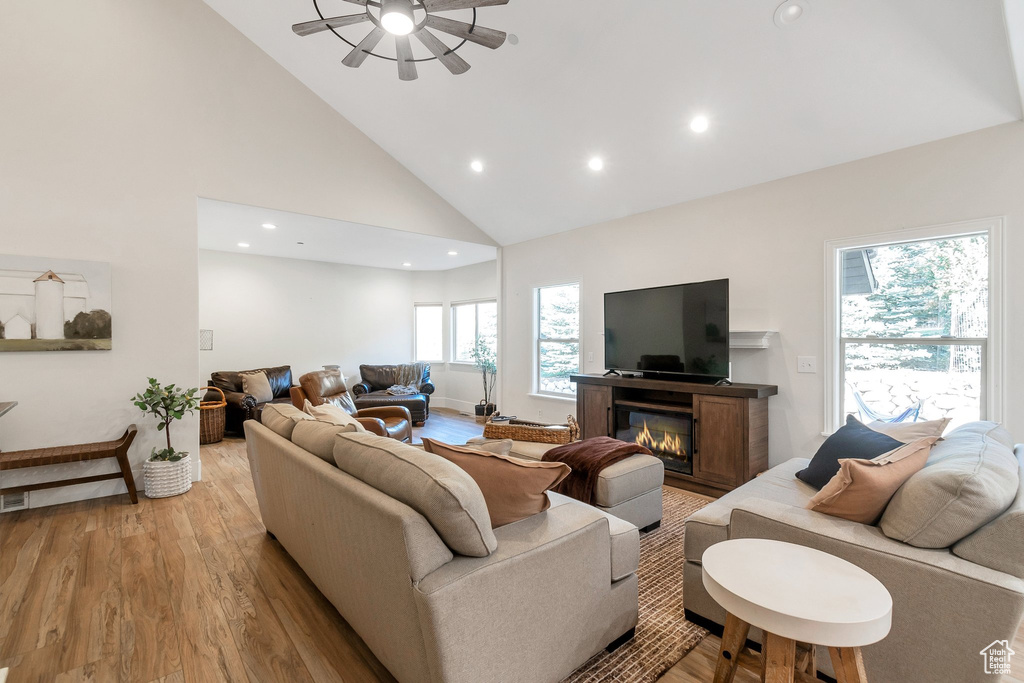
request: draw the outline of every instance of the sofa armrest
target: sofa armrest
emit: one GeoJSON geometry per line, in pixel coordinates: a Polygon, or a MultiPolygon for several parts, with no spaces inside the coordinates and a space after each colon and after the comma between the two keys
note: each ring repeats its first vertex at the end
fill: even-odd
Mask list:
{"type": "Polygon", "coordinates": [[[371,393],[371,388],[369,384],[365,382],[361,382],[356,384],[351,387],[351,391],[355,397],[364,394],[371,393]]]}
{"type": "Polygon", "coordinates": [[[388,435],[386,426],[384,420],[374,417],[365,417],[356,415],[356,419],[367,431],[379,436],[387,437],[388,435]]]}
{"type": "Polygon", "coordinates": [[[395,417],[407,420],[411,426],[412,422],[411,412],[406,406],[384,406],[365,408],[356,411],[354,416],[358,418],[378,418],[382,420],[389,417],[395,417]]]}
{"type": "Polygon", "coordinates": [[[307,394],[301,386],[293,386],[290,390],[290,397],[292,405],[299,410],[303,410],[305,401],[307,398],[307,394]]]}
{"type": "Polygon", "coordinates": [[[418,387],[421,393],[429,396],[434,393],[436,388],[430,378],[426,378],[418,387]]]}
{"type": "Polygon", "coordinates": [[[256,408],[258,401],[254,396],[240,392],[225,392],[225,399],[228,405],[248,412],[256,408]]]}
{"type": "Polygon", "coordinates": [[[877,572],[895,577],[909,570],[921,577],[921,587],[928,585],[925,577],[932,573],[954,574],[980,586],[1006,590],[1016,594],[1018,599],[1024,598],[1024,580],[974,563],[955,556],[947,549],[931,549],[919,548],[888,538],[876,527],[765,499],[753,498],[739,502],[730,515],[730,538],[768,538],[808,546],[843,558],[874,573],[884,584],[888,581],[877,572]],[[876,571],[867,568],[870,563],[876,571]]]}

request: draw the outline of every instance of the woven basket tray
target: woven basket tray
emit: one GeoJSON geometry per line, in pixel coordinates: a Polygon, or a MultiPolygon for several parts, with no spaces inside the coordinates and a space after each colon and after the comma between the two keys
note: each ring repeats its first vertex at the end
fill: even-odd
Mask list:
{"type": "Polygon", "coordinates": [[[566,424],[551,424],[518,420],[512,420],[497,422],[490,421],[485,424],[483,437],[494,439],[509,439],[541,443],[556,444],[566,444],[578,439],[579,433],[578,425],[574,417],[569,415],[566,424]]]}

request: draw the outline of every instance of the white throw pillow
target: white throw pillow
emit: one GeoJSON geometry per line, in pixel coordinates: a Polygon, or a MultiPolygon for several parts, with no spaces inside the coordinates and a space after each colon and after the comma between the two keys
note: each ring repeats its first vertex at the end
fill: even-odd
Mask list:
{"type": "Polygon", "coordinates": [[[303,411],[317,420],[339,426],[353,426],[356,432],[363,432],[367,431],[361,423],[342,409],[332,404],[324,404],[317,406],[313,406],[307,398],[304,402],[303,411]]]}
{"type": "Polygon", "coordinates": [[[243,393],[253,396],[260,403],[270,402],[274,398],[272,389],[267,375],[265,371],[256,371],[252,372],[241,373],[242,387],[243,393]]]}
{"type": "Polygon", "coordinates": [[[916,440],[933,436],[941,438],[946,427],[951,419],[947,417],[937,420],[918,422],[890,423],[879,421],[874,421],[865,425],[874,431],[884,434],[904,443],[909,443],[916,440]]]}

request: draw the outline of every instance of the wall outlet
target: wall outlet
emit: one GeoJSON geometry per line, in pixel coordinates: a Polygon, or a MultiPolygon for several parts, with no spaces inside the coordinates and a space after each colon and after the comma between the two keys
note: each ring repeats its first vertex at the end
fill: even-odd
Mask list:
{"type": "Polygon", "coordinates": [[[798,373],[817,373],[817,358],[812,356],[798,356],[798,373]]]}
{"type": "Polygon", "coordinates": [[[594,353],[592,352],[588,352],[587,355],[587,359],[586,357],[587,362],[594,362],[594,353]]]}

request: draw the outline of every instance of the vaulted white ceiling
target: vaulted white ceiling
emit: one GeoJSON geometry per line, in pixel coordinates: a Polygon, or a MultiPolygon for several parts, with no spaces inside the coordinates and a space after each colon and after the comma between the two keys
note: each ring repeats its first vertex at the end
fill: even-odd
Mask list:
{"type": "MultiPolygon", "coordinates": [[[[780,0],[511,0],[508,5],[478,9],[478,24],[516,34],[518,41],[494,51],[470,43],[458,51],[473,67],[466,74],[452,77],[437,61],[420,64],[418,81],[399,82],[394,62],[370,58],[357,70],[340,64],[350,48],[329,32],[301,38],[291,32],[291,24],[318,18],[311,0],[205,0],[214,9],[498,242],[509,244],[1020,119],[1021,100],[1012,64],[1002,3],[998,0],[800,0],[807,10],[791,27],[779,28],[772,19],[780,0]],[[690,131],[687,122],[698,113],[710,118],[710,130],[700,136],[690,131]],[[586,164],[595,154],[605,159],[605,169],[595,173],[586,164]],[[486,164],[482,174],[469,169],[474,158],[486,164]]],[[[342,0],[318,0],[325,17],[350,14],[362,8],[342,0]]],[[[338,30],[356,43],[369,29],[364,24],[338,30]]],[[[429,56],[415,40],[416,57],[429,56]]]]}

